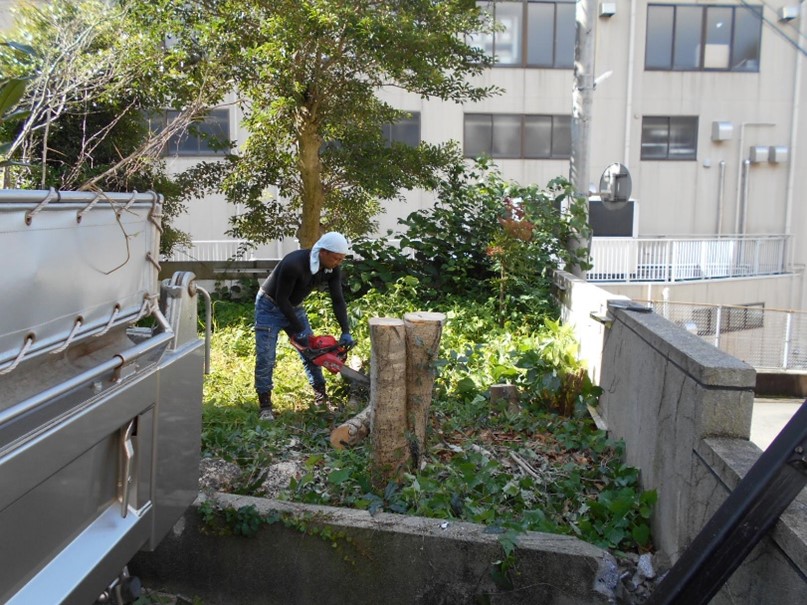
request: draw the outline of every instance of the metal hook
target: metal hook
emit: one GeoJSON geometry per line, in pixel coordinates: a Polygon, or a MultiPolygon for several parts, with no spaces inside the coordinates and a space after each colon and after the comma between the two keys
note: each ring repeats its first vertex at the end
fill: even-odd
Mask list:
{"type": "Polygon", "coordinates": [[[74,325],[64,344],[55,350],[50,353],[52,354],[56,354],[60,353],[65,350],[69,346],[76,334],[79,328],[83,323],[83,317],[80,316],[75,319],[74,325]]]}
{"type": "Polygon", "coordinates": [[[90,203],[83,208],[77,212],[76,219],[77,222],[80,223],[84,214],[90,211],[96,204],[100,200],[106,196],[99,193],[95,195],[95,196],[90,203]]]}
{"type": "Polygon", "coordinates": [[[149,252],[146,253],[146,260],[150,262],[157,270],[158,272],[162,269],[160,264],[149,251],[149,252]]]}
{"type": "Polygon", "coordinates": [[[10,372],[20,363],[35,340],[34,334],[28,334],[26,337],[25,342],[20,352],[14,361],[7,367],[1,370],[0,371],[0,375],[5,374],[10,372]]]}
{"type": "Polygon", "coordinates": [[[48,193],[42,201],[33,209],[29,211],[25,214],[25,224],[29,226],[32,224],[33,217],[45,206],[54,199],[54,197],[58,200],[60,197],[60,193],[55,190],[55,188],[51,187],[48,193]]]}
{"type": "Polygon", "coordinates": [[[119,208],[116,212],[116,214],[119,218],[122,213],[130,208],[135,201],[138,195],[137,190],[133,190],[132,194],[130,198],[122,208],[119,208]]]}
{"type": "Polygon", "coordinates": [[[95,337],[99,337],[103,335],[108,332],[112,325],[115,319],[120,312],[121,308],[120,304],[117,304],[113,307],[113,311],[110,318],[105,326],[102,331],[95,335],[95,337]]]}

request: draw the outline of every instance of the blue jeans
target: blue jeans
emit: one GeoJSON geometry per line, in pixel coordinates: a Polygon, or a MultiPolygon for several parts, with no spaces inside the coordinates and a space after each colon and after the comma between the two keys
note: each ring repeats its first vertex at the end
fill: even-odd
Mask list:
{"type": "MultiPolygon", "coordinates": [[[[255,304],[255,338],[256,342],[255,387],[258,393],[270,392],[273,388],[273,372],[276,361],[276,350],[278,338],[281,330],[292,336],[290,332],[290,324],[279,308],[259,289],[255,304]]],[[[308,381],[315,388],[325,386],[325,380],[321,368],[300,354],[308,381]]],[[[310,323],[302,306],[297,306],[295,310],[296,316],[306,329],[310,329],[310,323]]]]}

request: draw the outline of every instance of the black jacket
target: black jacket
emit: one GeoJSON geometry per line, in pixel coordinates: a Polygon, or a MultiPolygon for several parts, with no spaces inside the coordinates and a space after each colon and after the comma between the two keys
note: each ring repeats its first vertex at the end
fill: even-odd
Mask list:
{"type": "Polygon", "coordinates": [[[312,275],[310,268],[310,249],[302,249],[287,254],[276,266],[261,286],[262,290],[273,299],[288,320],[295,335],[305,329],[297,319],[294,309],[317,287],[327,283],[335,315],[343,333],[349,332],[347,309],[343,294],[341,280],[341,271],[339,266],[328,273],[322,265],[316,274],[312,275]]]}

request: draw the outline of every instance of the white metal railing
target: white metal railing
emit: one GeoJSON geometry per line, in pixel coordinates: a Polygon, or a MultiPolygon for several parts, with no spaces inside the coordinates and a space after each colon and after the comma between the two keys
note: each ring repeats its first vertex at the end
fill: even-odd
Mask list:
{"type": "Polygon", "coordinates": [[[190,247],[179,247],[173,251],[171,255],[161,258],[163,262],[200,261],[206,262],[217,261],[246,260],[254,260],[254,249],[250,247],[250,241],[239,239],[230,239],[228,240],[193,240],[190,247]]]}
{"type": "Polygon", "coordinates": [[[695,334],[716,347],[758,369],[798,371],[807,371],[807,312],[790,310],[767,309],[762,305],[723,305],[661,301],[636,301],[649,303],[655,312],[695,334]]]}
{"type": "Polygon", "coordinates": [[[592,239],[591,248],[592,269],[586,273],[586,280],[593,282],[630,282],[639,281],[668,282],[781,274],[787,272],[786,249],[790,236],[772,235],[768,236],[732,236],[708,238],[677,237],[665,238],[630,238],[596,237],[592,239]]]}

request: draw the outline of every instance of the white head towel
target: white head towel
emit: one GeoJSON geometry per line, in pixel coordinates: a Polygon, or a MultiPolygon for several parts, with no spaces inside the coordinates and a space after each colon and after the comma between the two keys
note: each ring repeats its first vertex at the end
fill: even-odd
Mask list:
{"type": "MultiPolygon", "coordinates": [[[[319,253],[322,249],[339,254],[348,254],[348,243],[344,236],[337,232],[328,232],[320,237],[311,249],[310,258],[310,267],[312,275],[316,274],[319,270],[320,264],[319,253]]],[[[331,269],[325,269],[326,272],[331,272],[331,269]]]]}

